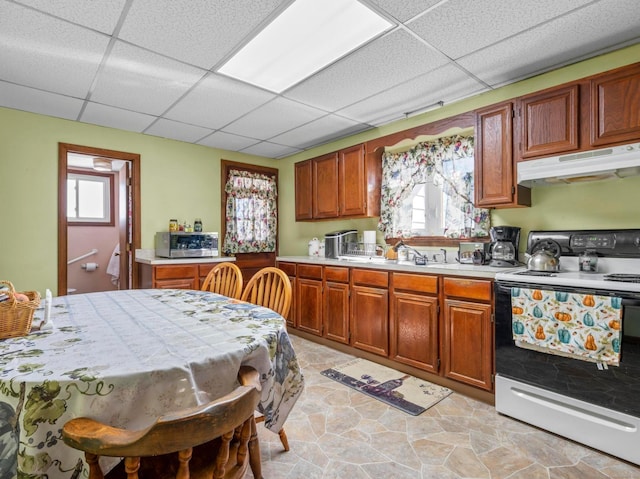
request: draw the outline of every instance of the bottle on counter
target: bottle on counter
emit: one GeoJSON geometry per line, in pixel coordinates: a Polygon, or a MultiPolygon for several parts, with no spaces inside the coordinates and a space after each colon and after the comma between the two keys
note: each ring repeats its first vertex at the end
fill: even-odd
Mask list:
{"type": "Polygon", "coordinates": [[[196,218],[194,221],[194,232],[202,232],[203,228],[202,227],[202,222],[200,218],[196,218]]]}
{"type": "Polygon", "coordinates": [[[178,231],[178,223],[177,219],[170,219],[169,224],[169,230],[170,232],[174,232],[178,231]]]}

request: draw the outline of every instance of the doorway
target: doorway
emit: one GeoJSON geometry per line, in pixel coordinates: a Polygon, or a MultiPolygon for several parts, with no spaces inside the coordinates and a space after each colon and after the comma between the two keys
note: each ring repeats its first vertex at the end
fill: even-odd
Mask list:
{"type": "Polygon", "coordinates": [[[135,264],[135,249],[140,247],[140,155],[136,154],[63,143],[59,143],[58,212],[58,295],[134,288],[138,282],[135,264]],[[91,208],[85,208],[88,202],[86,198],[91,198],[91,208]]]}

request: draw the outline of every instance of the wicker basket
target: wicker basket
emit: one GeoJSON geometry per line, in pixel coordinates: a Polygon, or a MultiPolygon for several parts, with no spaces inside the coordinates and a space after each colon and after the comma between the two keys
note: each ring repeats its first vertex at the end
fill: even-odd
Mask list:
{"type": "Polygon", "coordinates": [[[34,312],[40,306],[40,294],[36,291],[26,291],[21,293],[28,297],[30,301],[18,301],[15,297],[16,292],[12,283],[8,281],[0,281],[0,285],[3,284],[7,285],[9,289],[0,290],[1,294],[9,296],[7,300],[0,302],[0,339],[23,336],[29,333],[31,329],[34,312]]]}

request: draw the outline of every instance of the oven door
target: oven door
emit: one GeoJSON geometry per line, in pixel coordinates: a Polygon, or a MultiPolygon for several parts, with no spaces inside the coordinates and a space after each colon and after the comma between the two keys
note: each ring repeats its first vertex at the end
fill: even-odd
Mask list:
{"type": "Polygon", "coordinates": [[[640,418],[640,402],[637,397],[640,392],[640,294],[621,292],[562,287],[539,284],[495,281],[496,310],[495,315],[496,372],[499,376],[541,388],[560,395],[573,398],[640,418]],[[614,296],[622,298],[622,330],[621,353],[619,366],[611,366],[604,368],[596,363],[544,353],[516,346],[512,331],[512,319],[511,288],[526,288],[574,294],[585,294],[607,296],[614,296]]]}

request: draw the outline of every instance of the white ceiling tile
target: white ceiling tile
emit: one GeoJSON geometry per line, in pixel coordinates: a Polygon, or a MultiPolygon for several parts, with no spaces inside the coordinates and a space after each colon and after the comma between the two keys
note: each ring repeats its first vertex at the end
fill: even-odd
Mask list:
{"type": "Polygon", "coordinates": [[[80,119],[83,122],[141,133],[150,126],[156,117],[144,114],[95,103],[89,102],[86,107],[80,119]]]}
{"type": "Polygon", "coordinates": [[[28,8],[4,1],[0,3],[0,80],[7,81],[57,93],[66,94],[82,98],[86,96],[109,41],[107,36],[85,29],[34,11],[28,8]]]}
{"type": "Polygon", "coordinates": [[[122,13],[123,8],[125,4],[125,0],[112,0],[100,2],[81,0],[66,0],[62,1],[40,0],[17,0],[17,2],[70,21],[108,34],[112,34],[122,13]]]}
{"type": "Polygon", "coordinates": [[[0,106],[30,112],[61,118],[72,120],[76,120],[81,110],[83,104],[83,100],[42,91],[34,89],[0,81],[0,106]]]}
{"type": "Polygon", "coordinates": [[[441,1],[442,0],[404,0],[400,1],[396,0],[369,0],[369,3],[376,5],[398,20],[404,22],[410,19],[441,1]]]}
{"type": "Polygon", "coordinates": [[[314,120],[322,116],[326,115],[326,112],[283,98],[278,97],[272,101],[260,107],[224,128],[226,132],[249,137],[256,137],[262,140],[268,139],[314,120]]]}
{"type": "Polygon", "coordinates": [[[96,102],[124,108],[150,114],[159,115],[169,108],[179,97],[183,95],[199,80],[204,76],[205,71],[118,41],[114,46],[108,59],[98,76],[91,100],[96,102]]]}
{"type": "Polygon", "coordinates": [[[330,111],[342,108],[439,67],[447,62],[447,58],[432,50],[427,48],[418,40],[405,31],[397,30],[389,34],[379,38],[286,92],[284,96],[330,111]]]}
{"type": "Polygon", "coordinates": [[[370,125],[366,125],[335,115],[328,115],[319,119],[275,137],[270,140],[279,144],[307,148],[316,145],[328,142],[335,139],[351,135],[370,128],[370,125]]]}
{"type": "Polygon", "coordinates": [[[120,38],[149,49],[207,69],[212,68],[282,4],[287,3],[283,0],[264,0],[257,2],[252,0],[183,0],[134,0],[120,33],[120,38]]]}
{"type": "Polygon", "coordinates": [[[262,142],[241,150],[244,153],[261,156],[268,158],[281,158],[303,151],[299,149],[275,144],[267,142],[262,142]]]}
{"type": "Polygon", "coordinates": [[[259,140],[226,133],[221,131],[217,131],[197,142],[199,144],[212,147],[234,151],[238,151],[261,142],[259,140]]]}
{"type": "Polygon", "coordinates": [[[463,58],[457,62],[466,69],[493,86],[497,86],[530,76],[578,60],[584,56],[598,51],[599,46],[621,46],[624,42],[640,42],[640,11],[635,0],[603,0],[566,17],[562,17],[534,29],[527,31],[508,40],[463,58]]]}
{"type": "Polygon", "coordinates": [[[143,132],[146,134],[193,143],[197,142],[200,139],[212,133],[213,130],[165,119],[161,118],[143,132]]]}
{"type": "Polygon", "coordinates": [[[593,1],[594,0],[536,0],[534,9],[530,2],[509,0],[472,1],[462,0],[449,0],[408,25],[414,31],[428,42],[450,57],[455,59],[501,40],[593,1]]]}
{"type": "Polygon", "coordinates": [[[342,115],[364,123],[378,125],[402,118],[408,113],[423,109],[437,102],[460,99],[487,89],[485,86],[464,73],[458,68],[452,65],[447,65],[439,69],[357,103],[339,111],[342,115]]]}
{"type": "Polygon", "coordinates": [[[199,83],[168,111],[165,116],[172,119],[215,129],[221,128],[261,105],[275,98],[274,94],[216,74],[211,74],[199,83]]]}

